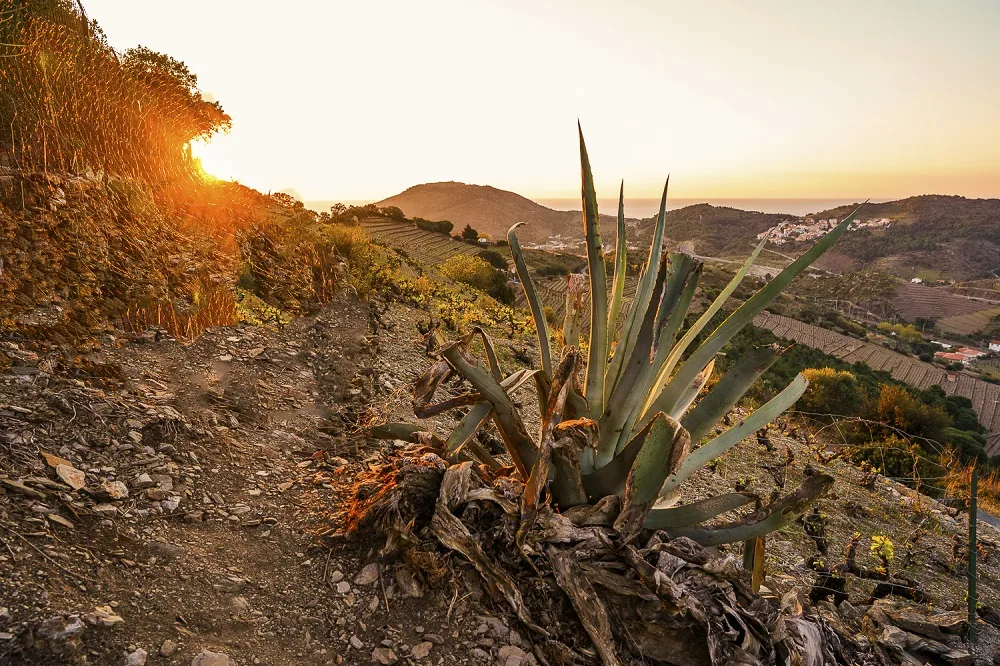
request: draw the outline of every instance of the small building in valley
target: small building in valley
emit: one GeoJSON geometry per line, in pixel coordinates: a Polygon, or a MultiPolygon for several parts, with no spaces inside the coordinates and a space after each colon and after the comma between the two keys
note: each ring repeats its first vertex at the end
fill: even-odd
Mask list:
{"type": "Polygon", "coordinates": [[[941,351],[934,354],[935,359],[938,359],[949,362],[958,362],[964,364],[967,360],[966,356],[957,352],[947,352],[941,351]]]}

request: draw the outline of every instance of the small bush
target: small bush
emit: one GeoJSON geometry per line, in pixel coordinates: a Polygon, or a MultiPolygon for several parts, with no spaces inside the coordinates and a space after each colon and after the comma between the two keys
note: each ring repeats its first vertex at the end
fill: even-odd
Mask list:
{"type": "Polygon", "coordinates": [[[491,249],[484,249],[476,254],[476,256],[483,259],[496,268],[502,270],[507,270],[509,267],[509,263],[505,257],[495,250],[491,249]]]}
{"type": "Polygon", "coordinates": [[[358,259],[362,253],[366,252],[371,242],[367,233],[362,226],[352,226],[340,224],[332,224],[324,227],[324,234],[331,244],[335,252],[340,256],[350,261],[358,259]]]}
{"type": "Polygon", "coordinates": [[[515,295],[504,274],[496,269],[485,260],[477,256],[461,255],[455,255],[446,260],[441,267],[442,274],[455,281],[463,283],[485,292],[498,301],[507,305],[513,305],[515,301],[515,295]]]}
{"type": "Polygon", "coordinates": [[[826,367],[817,369],[810,368],[803,371],[810,383],[805,393],[798,402],[799,408],[803,411],[822,414],[839,415],[852,415],[856,413],[861,403],[861,393],[859,385],[854,375],[846,371],[826,367]]]}
{"type": "Polygon", "coordinates": [[[456,255],[449,258],[442,264],[440,269],[442,274],[452,280],[466,284],[483,291],[487,291],[493,285],[495,269],[486,261],[482,258],[466,255],[456,255]]]}
{"type": "Polygon", "coordinates": [[[418,228],[437,233],[448,235],[450,234],[454,227],[453,223],[447,220],[433,221],[417,217],[412,219],[418,228]]]}

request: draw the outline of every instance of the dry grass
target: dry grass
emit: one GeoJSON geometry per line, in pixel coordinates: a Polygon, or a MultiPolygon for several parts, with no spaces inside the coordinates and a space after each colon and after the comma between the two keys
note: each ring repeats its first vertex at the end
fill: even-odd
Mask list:
{"type": "Polygon", "coordinates": [[[172,301],[160,301],[130,308],[123,318],[123,327],[127,332],[138,335],[152,328],[165,330],[172,336],[181,340],[192,340],[198,337],[208,328],[235,325],[238,320],[236,302],[232,292],[227,289],[215,287],[197,292],[194,305],[190,311],[181,311],[172,301]]]}
{"type": "MultiPolygon", "coordinates": [[[[944,486],[948,497],[965,498],[971,498],[971,482],[973,465],[962,465],[956,452],[952,449],[948,449],[942,456],[942,461],[948,472],[944,480],[944,486]]],[[[996,470],[987,475],[980,477],[978,481],[978,501],[980,508],[993,515],[1000,515],[1000,475],[996,470]]]]}

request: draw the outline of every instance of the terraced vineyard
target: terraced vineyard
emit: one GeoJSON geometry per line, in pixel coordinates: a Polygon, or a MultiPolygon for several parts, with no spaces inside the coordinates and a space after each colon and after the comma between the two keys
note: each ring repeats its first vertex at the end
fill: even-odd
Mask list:
{"type": "MultiPolygon", "coordinates": [[[[565,310],[565,302],[568,280],[567,276],[557,276],[544,278],[535,278],[535,286],[544,306],[551,307],[556,314],[561,318],[565,310]]],[[[636,276],[628,275],[625,282],[624,295],[626,299],[630,299],[635,293],[638,277],[636,276]]],[[[517,294],[519,305],[525,305],[523,291],[519,289],[517,294]]]]}
{"type": "Polygon", "coordinates": [[[986,450],[991,456],[1000,453],[1000,386],[983,381],[964,373],[949,373],[936,366],[873,344],[786,317],[763,312],[754,319],[754,325],[771,330],[776,336],[815,348],[850,363],[864,361],[873,369],[887,371],[896,379],[922,389],[939,384],[947,394],[961,395],[970,398],[980,421],[988,429],[986,450]]]}
{"type": "Polygon", "coordinates": [[[455,240],[443,234],[427,231],[409,224],[381,218],[369,218],[360,223],[371,237],[392,247],[403,250],[410,256],[426,264],[432,265],[440,263],[452,256],[460,254],[476,254],[481,248],[455,240]]]}
{"type": "Polygon", "coordinates": [[[978,311],[996,308],[1000,302],[958,295],[944,290],[911,283],[901,283],[897,289],[893,301],[895,308],[905,320],[912,322],[919,318],[929,318],[940,319],[969,314],[978,311]]]}
{"type": "Polygon", "coordinates": [[[972,335],[986,330],[996,317],[1000,316],[1000,307],[995,307],[990,309],[980,310],[971,313],[942,318],[937,321],[938,328],[945,333],[961,335],[972,335]]]}

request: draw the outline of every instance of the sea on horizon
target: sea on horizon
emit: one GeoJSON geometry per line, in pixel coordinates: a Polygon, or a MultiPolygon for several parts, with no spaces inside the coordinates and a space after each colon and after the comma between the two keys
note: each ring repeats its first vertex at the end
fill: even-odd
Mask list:
{"type": "MultiPolygon", "coordinates": [[[[861,203],[865,199],[823,198],[668,198],[668,211],[702,203],[743,210],[803,216],[850,204],[861,203]]],[[[625,217],[642,219],[652,217],[659,212],[660,198],[631,198],[625,197],[625,217]]],[[[581,200],[576,198],[546,198],[533,200],[542,205],[557,210],[581,210],[581,200]]],[[[599,210],[606,214],[617,214],[618,199],[614,198],[598,199],[599,210]]],[[[871,199],[872,203],[880,203],[891,199],[871,199]]]]}
{"type": "MultiPolygon", "coordinates": [[[[668,198],[668,211],[702,203],[733,208],[742,210],[803,216],[850,204],[860,203],[863,199],[831,198],[668,198]]],[[[642,219],[649,218],[658,213],[660,198],[627,198],[625,200],[625,217],[642,219]]],[[[532,200],[539,204],[555,210],[581,210],[581,201],[577,198],[540,198],[532,200]]],[[[607,214],[617,214],[618,198],[600,198],[598,202],[600,212],[607,214]]],[[[326,211],[337,201],[331,200],[304,201],[307,207],[317,211],[326,211]]],[[[371,202],[366,200],[343,200],[344,205],[363,205],[371,202]]],[[[872,199],[871,203],[881,203],[892,199],[872,199]]]]}

